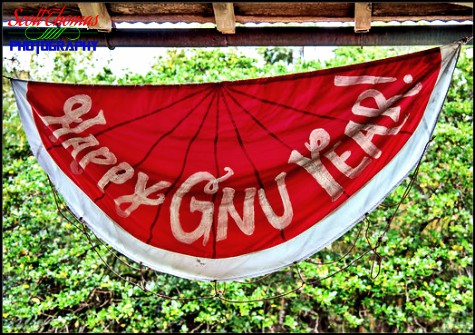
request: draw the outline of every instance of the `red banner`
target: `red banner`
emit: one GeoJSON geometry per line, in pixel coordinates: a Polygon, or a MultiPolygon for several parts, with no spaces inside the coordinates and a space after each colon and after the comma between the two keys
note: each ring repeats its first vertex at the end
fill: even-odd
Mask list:
{"type": "Polygon", "coordinates": [[[70,207],[97,235],[124,254],[157,270],[192,279],[225,280],[256,276],[274,271],[310,256],[342,235],[382,201],[409,173],[422,156],[431,135],[446,94],[459,51],[459,44],[357,65],[289,75],[241,81],[186,85],[130,86],[82,85],[12,81],[24,127],[34,154],[70,207]]]}

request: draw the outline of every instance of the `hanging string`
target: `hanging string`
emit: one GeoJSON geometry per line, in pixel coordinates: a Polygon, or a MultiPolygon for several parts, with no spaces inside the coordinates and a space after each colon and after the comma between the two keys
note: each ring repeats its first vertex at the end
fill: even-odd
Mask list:
{"type": "Polygon", "coordinates": [[[473,35],[469,36],[467,36],[459,40],[458,43],[465,45],[470,42],[473,38],[473,35]]]}
{"type": "MultiPolygon", "coordinates": [[[[376,243],[372,245],[368,237],[368,233],[371,222],[367,215],[363,220],[366,225],[365,234],[365,238],[369,248],[351,261],[325,277],[320,277],[306,278],[300,268],[299,263],[295,263],[290,266],[292,275],[293,282],[297,282],[293,276],[297,273],[299,282],[296,287],[290,289],[284,292],[263,298],[249,299],[234,299],[227,296],[227,283],[223,282],[220,289],[216,280],[211,282],[213,293],[207,295],[191,297],[171,296],[167,294],[155,292],[147,288],[145,277],[144,266],[140,263],[140,269],[134,266],[125,261],[114,252],[111,247],[100,239],[96,237],[97,243],[94,243],[91,231],[87,229],[84,222],[81,218],[77,218],[67,205],[62,204],[59,195],[48,175],[48,179],[56,206],[59,213],[66,221],[75,227],[85,235],[91,247],[108,270],[123,281],[147,293],[159,298],[170,300],[187,301],[211,299],[218,299],[227,303],[242,303],[263,302],[285,297],[291,294],[302,290],[305,285],[316,285],[326,280],[347,269],[354,264],[370,253],[375,256],[370,271],[370,276],[374,281],[380,273],[383,258],[377,251],[390,228],[392,222],[399,210],[400,206],[408,196],[416,178],[417,178],[422,158],[422,156],[413,172],[401,198],[396,205],[376,243]],[[131,269],[140,273],[140,284],[125,277],[111,267],[98,250],[100,246],[104,246],[109,254],[131,269]],[[374,275],[375,266],[378,270],[374,275]],[[66,213],[70,215],[73,219],[69,218],[66,213]]],[[[360,236],[364,226],[361,226],[358,231],[351,245],[339,259],[329,262],[316,262],[312,259],[308,259],[303,262],[315,265],[327,265],[337,263],[348,258],[349,254],[353,251],[360,236]]],[[[276,274],[271,273],[258,278],[242,282],[238,282],[243,285],[250,285],[261,282],[276,274]]],[[[432,139],[426,146],[426,151],[432,139]]],[[[269,286],[263,285],[264,289],[269,286]]]]}
{"type": "MultiPolygon", "coordinates": [[[[218,289],[218,281],[212,281],[213,293],[201,296],[187,297],[174,297],[164,293],[154,292],[147,288],[147,283],[146,276],[150,273],[151,269],[146,270],[142,263],[139,263],[139,267],[134,266],[125,261],[111,249],[112,248],[95,235],[92,231],[86,228],[86,225],[82,218],[77,218],[73,212],[68,207],[63,204],[60,205],[60,198],[52,182],[48,176],[48,179],[59,214],[68,222],[85,235],[91,247],[108,270],[123,281],[157,297],[172,300],[180,300],[185,301],[217,298],[225,302],[242,303],[273,300],[300,291],[304,286],[309,284],[313,285],[331,277],[345,270],[369,254],[373,254],[373,261],[370,272],[370,276],[373,280],[380,274],[383,258],[378,250],[392,223],[398,212],[401,205],[407,197],[418,173],[422,157],[418,161],[417,165],[401,198],[396,205],[390,207],[394,209],[387,221],[386,225],[374,245],[371,242],[369,236],[369,229],[372,225],[367,214],[363,220],[366,226],[364,237],[369,248],[356,257],[328,275],[324,277],[305,278],[297,262],[289,267],[293,277],[297,272],[299,280],[294,279],[293,283],[299,282],[297,286],[284,292],[263,298],[242,300],[229,297],[226,283],[221,284],[222,289],[218,289]],[[120,261],[120,263],[139,274],[140,278],[140,282],[135,282],[121,274],[109,264],[100,251],[101,246],[105,248],[107,253],[116,261],[120,261]],[[94,242],[93,234],[97,242],[94,242]]],[[[305,263],[319,266],[333,264],[345,261],[354,250],[365,225],[361,225],[353,242],[343,255],[337,259],[330,262],[317,262],[312,259],[305,260],[305,263]]],[[[244,286],[262,282],[272,277],[273,274],[268,274],[257,279],[241,282],[244,286]]],[[[424,149],[426,151],[431,141],[429,141],[424,149]]],[[[262,285],[267,289],[268,285],[262,285]]]]}
{"type": "Polygon", "coordinates": [[[352,244],[339,259],[333,261],[327,262],[318,262],[311,259],[304,260],[304,262],[310,263],[316,265],[327,265],[331,264],[338,263],[344,259],[353,251],[355,247],[362,230],[362,227],[360,227],[357,234],[356,238],[354,239],[352,244]]]}

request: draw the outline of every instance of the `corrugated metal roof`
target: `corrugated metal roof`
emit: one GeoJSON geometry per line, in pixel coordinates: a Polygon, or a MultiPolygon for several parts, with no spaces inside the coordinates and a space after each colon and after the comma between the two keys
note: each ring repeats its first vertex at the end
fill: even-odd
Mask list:
{"type": "MultiPolygon", "coordinates": [[[[294,43],[297,38],[299,45],[315,45],[319,43],[339,45],[344,38],[346,45],[353,45],[357,42],[362,45],[368,40],[370,44],[377,43],[435,43],[449,41],[456,37],[466,37],[473,22],[473,3],[380,2],[376,3],[348,2],[249,2],[226,3],[198,2],[152,2],[58,3],[10,2],[2,4],[3,22],[15,21],[20,12],[18,8],[22,8],[20,16],[30,20],[40,16],[44,20],[44,12],[40,13],[41,8],[51,9],[56,8],[55,17],[60,8],[62,17],[90,18],[95,17],[100,19],[93,24],[83,24],[82,28],[95,29],[106,34],[108,43],[114,40],[121,45],[145,46],[150,45],[175,45],[173,34],[180,33],[181,39],[177,45],[195,45],[194,39],[200,37],[202,46],[215,45],[254,45],[261,42],[256,34],[268,37],[267,43],[278,45],[294,43]],[[141,23],[147,25],[146,30],[138,34],[136,30],[124,29],[120,23],[141,23]],[[435,29],[423,28],[431,22],[440,22],[446,24],[435,29]],[[325,41],[316,39],[313,33],[318,33],[320,39],[324,33],[329,36],[325,41]],[[403,34],[398,26],[413,26],[403,34]],[[455,26],[469,22],[459,29],[455,26]],[[436,34],[435,38],[429,38],[428,34],[436,34]],[[127,42],[127,38],[134,38],[134,42],[127,42]],[[188,28],[188,33],[177,28],[188,28]],[[150,23],[162,24],[158,28],[150,23]],[[324,30],[311,30],[322,26],[324,30]],[[360,35],[355,37],[355,33],[363,33],[364,37],[360,35]],[[395,37],[393,42],[386,36],[395,37]],[[245,29],[250,27],[258,27],[255,29],[245,29]],[[193,28],[202,28],[197,32],[193,28]],[[338,30],[332,27],[344,28],[338,30]]],[[[19,26],[4,27],[3,36],[9,38],[19,26]]]]}

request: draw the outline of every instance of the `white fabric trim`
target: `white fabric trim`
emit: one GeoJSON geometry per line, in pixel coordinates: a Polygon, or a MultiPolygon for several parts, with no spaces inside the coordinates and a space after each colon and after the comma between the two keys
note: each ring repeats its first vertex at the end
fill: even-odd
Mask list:
{"type": "Polygon", "coordinates": [[[42,167],[50,177],[58,192],[63,195],[68,206],[78,218],[82,218],[86,224],[96,235],[121,253],[133,260],[158,271],[189,279],[228,281],[259,276],[279,270],[309,257],[339,238],[360,221],[365,214],[376,208],[393,189],[403,181],[417,164],[423,154],[434,129],[449,87],[460,49],[459,42],[441,48],[442,58],[442,68],[421,122],[414,133],[402,149],[386,167],[341,206],[315,225],[300,235],[284,243],[268,249],[239,256],[219,259],[208,259],[185,255],[153,247],[135,238],[112,220],[60,170],[43,146],[35,125],[31,108],[26,99],[27,81],[12,80],[12,84],[20,112],[20,116],[32,150],[42,167]]]}

